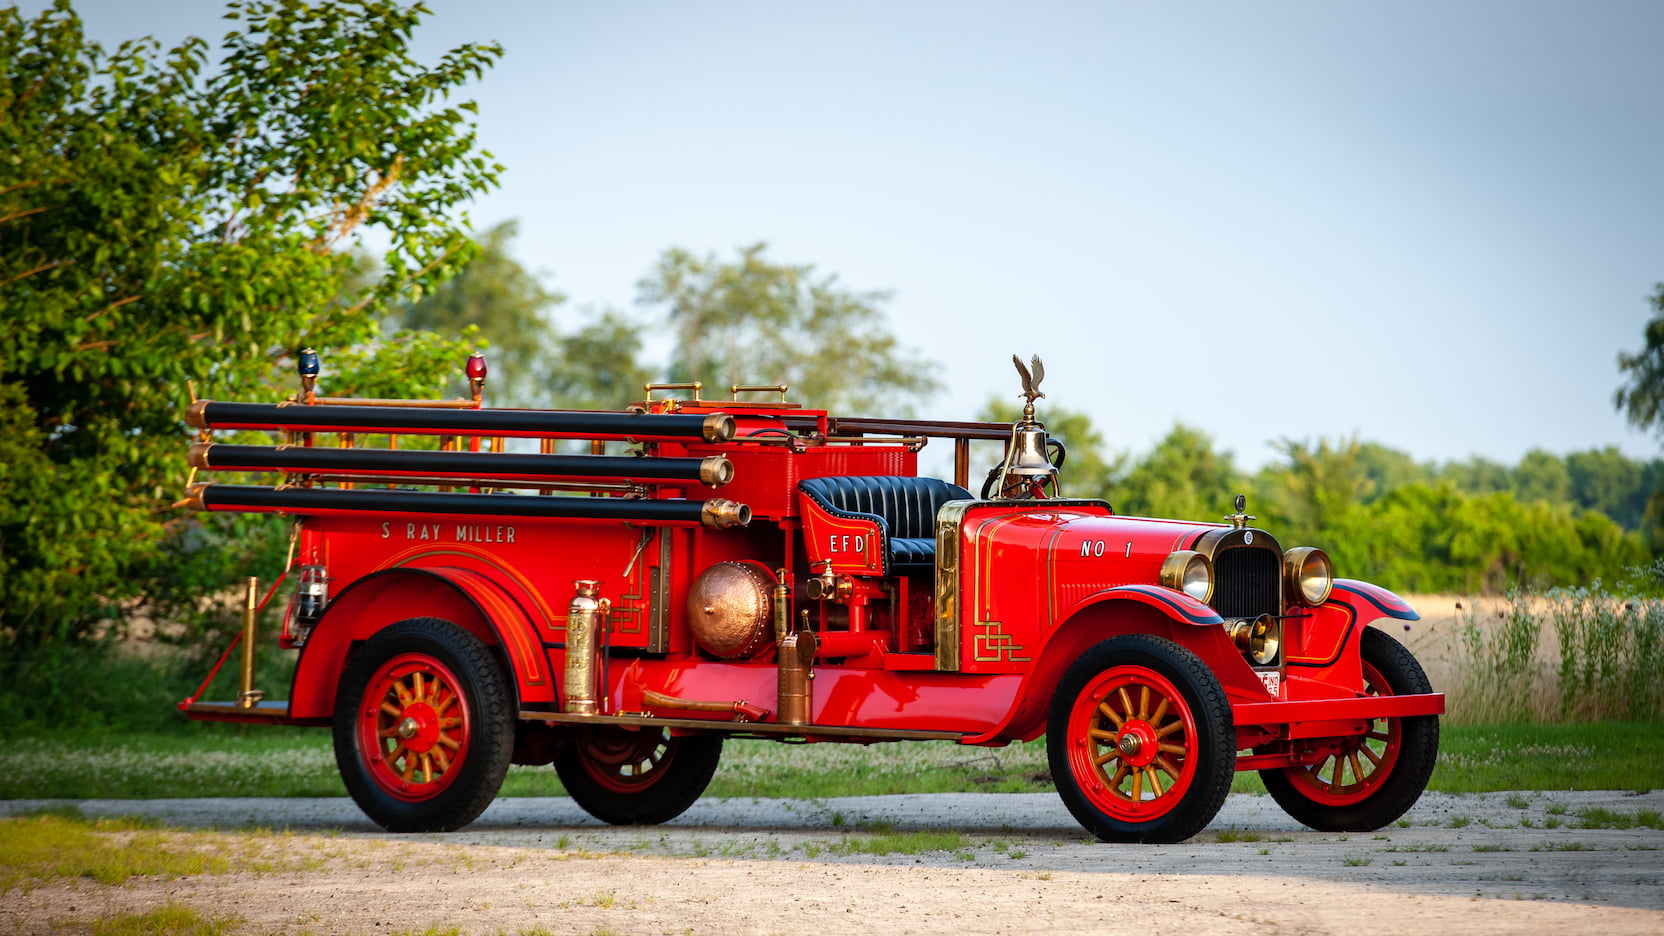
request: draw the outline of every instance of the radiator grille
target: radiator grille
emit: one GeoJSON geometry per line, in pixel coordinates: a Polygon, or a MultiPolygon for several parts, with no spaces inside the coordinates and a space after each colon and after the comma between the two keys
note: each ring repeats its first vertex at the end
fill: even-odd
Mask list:
{"type": "Polygon", "coordinates": [[[1280,615],[1279,598],[1280,558],[1274,550],[1249,547],[1224,549],[1213,558],[1216,579],[1212,605],[1221,616],[1227,618],[1256,617],[1261,614],[1280,615]]]}

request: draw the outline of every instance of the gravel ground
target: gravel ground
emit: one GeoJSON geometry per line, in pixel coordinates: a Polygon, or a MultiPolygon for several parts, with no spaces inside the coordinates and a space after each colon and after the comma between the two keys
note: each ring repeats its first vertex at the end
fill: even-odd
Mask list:
{"type": "MultiPolygon", "coordinates": [[[[250,933],[389,933],[456,928],[464,933],[723,933],[829,932],[1052,933],[1137,931],[1141,933],[1407,933],[1664,932],[1664,830],[1580,827],[1579,814],[1598,808],[1627,816],[1664,810],[1664,792],[1426,794],[1402,824],[1377,833],[1323,834],[1298,827],[1265,796],[1232,795],[1209,830],[1178,846],[1103,845],[1090,841],[1052,794],[917,795],[816,800],[702,800],[675,822],[652,828],[613,828],[596,823],[566,798],[499,800],[469,829],[448,835],[390,836],[374,828],[346,799],[73,800],[89,816],[140,815],[188,828],[291,830],[276,846],[294,853],[326,856],[313,871],[136,880],[112,889],[82,881],[53,882],[0,903],[0,931],[23,934],[179,901],[209,916],[238,916],[250,933]],[[915,854],[874,854],[875,835],[891,830],[959,832],[957,846],[915,854]]],[[[72,804],[39,800],[0,802],[0,815],[72,804]]]]}

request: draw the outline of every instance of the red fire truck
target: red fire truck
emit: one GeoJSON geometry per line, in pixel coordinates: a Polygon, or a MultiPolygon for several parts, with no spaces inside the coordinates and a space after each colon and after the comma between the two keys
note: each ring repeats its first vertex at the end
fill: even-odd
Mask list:
{"type": "Polygon", "coordinates": [[[1371,830],[1395,820],[1417,800],[1434,766],[1443,704],[1413,656],[1371,621],[1418,616],[1386,589],[1334,576],[1323,550],[1285,546],[1251,523],[1241,496],[1223,524],[1118,516],[1106,501],[1061,496],[1062,446],[1035,416],[1042,366],[1018,364],[1027,405],[1015,424],[839,417],[786,400],[787,387],[730,387],[729,400],[704,399],[701,384],[648,385],[646,400],[616,412],[484,408],[485,359],[468,361],[473,399],[433,402],[319,397],[318,357],[300,354],[301,392],[281,403],[192,402],[192,467],[277,483],[191,483],[185,501],[198,510],[275,512],[293,518],[292,592],[277,643],[299,653],[287,701],[268,700],[252,684],[256,582],[248,581],[241,693],[230,702],[188,700],[180,706],[193,719],[330,726],[344,784],[367,816],[391,831],[455,830],[474,820],[496,795],[510,764],[552,764],[575,802],[602,821],[623,824],[666,822],[694,803],[713,776],[726,737],[853,744],[933,739],[994,746],[1046,737],[1051,773],[1063,801],[1085,828],[1104,841],[1174,842],[1195,835],[1218,813],[1236,770],[1259,770],[1271,795],[1298,821],[1321,830],[1371,830]],[[976,497],[968,487],[970,441],[1003,441],[1005,452],[976,497]],[[918,476],[918,451],[931,439],[953,444],[955,482],[918,476]],[[275,432],[275,446],[215,442],[215,431],[275,432]]]}

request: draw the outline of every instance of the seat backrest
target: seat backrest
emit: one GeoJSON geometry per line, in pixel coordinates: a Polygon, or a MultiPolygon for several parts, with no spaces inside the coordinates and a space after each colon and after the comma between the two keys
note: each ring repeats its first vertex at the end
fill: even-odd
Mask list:
{"type": "Polygon", "coordinates": [[[973,498],[971,493],[960,486],[932,478],[884,476],[831,476],[805,479],[799,483],[799,488],[824,507],[837,511],[875,515],[884,519],[890,538],[934,538],[936,514],[942,505],[953,500],[973,498]]]}

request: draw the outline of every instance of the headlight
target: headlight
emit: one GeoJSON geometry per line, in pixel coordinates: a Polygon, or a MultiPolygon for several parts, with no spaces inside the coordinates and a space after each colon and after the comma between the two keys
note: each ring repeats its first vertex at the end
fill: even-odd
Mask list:
{"type": "Polygon", "coordinates": [[[1211,560],[1201,553],[1189,550],[1180,550],[1172,553],[1164,560],[1160,573],[1159,582],[1164,586],[1184,593],[1199,602],[1206,603],[1211,596],[1213,585],[1213,572],[1211,560]]]}
{"type": "Polygon", "coordinates": [[[1325,602],[1329,596],[1333,581],[1332,565],[1328,556],[1323,550],[1312,547],[1297,547],[1286,551],[1283,561],[1283,571],[1286,591],[1295,603],[1314,607],[1325,602]]]}

